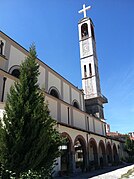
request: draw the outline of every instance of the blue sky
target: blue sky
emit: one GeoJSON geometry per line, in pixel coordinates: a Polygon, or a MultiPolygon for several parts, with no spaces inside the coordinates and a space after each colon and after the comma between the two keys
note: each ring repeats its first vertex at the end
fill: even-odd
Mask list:
{"type": "Polygon", "coordinates": [[[76,86],[81,87],[81,81],[80,60],[79,53],[78,30],[77,26],[78,22],[84,15],[78,13],[84,3],[88,6],[89,5],[93,7],[86,14],[92,19],[95,26],[95,32],[97,47],[102,94],[108,98],[109,103],[105,105],[105,114],[106,122],[111,124],[111,131],[118,131],[124,133],[126,133],[134,131],[134,10],[134,0],[48,0],[22,0],[24,1],[16,0],[0,0],[1,7],[0,12],[0,29],[27,49],[29,49],[30,43],[35,42],[39,58],[76,86]]]}

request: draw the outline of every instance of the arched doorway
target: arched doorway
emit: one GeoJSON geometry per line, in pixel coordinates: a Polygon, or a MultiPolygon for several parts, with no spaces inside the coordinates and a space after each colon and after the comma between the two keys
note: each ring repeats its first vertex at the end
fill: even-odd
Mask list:
{"type": "Polygon", "coordinates": [[[110,143],[108,142],[106,146],[106,151],[107,161],[108,165],[111,165],[112,163],[112,151],[110,143]]]}
{"type": "Polygon", "coordinates": [[[77,136],[74,142],[75,157],[75,165],[76,171],[83,171],[81,172],[85,171],[86,167],[86,144],[85,140],[82,136],[78,135],[80,136],[77,136]]]}
{"type": "Polygon", "coordinates": [[[116,164],[118,164],[119,160],[119,158],[116,146],[114,143],[113,148],[113,162],[116,164]]]}
{"type": "Polygon", "coordinates": [[[89,165],[90,169],[93,168],[94,168],[94,169],[98,167],[98,155],[97,148],[97,144],[95,140],[96,139],[91,138],[89,141],[89,165]]]}
{"type": "Polygon", "coordinates": [[[106,164],[106,154],[104,142],[101,140],[100,139],[99,146],[99,150],[98,148],[99,154],[99,160],[100,168],[103,168],[106,164]]]}
{"type": "Polygon", "coordinates": [[[62,175],[67,175],[72,172],[73,169],[72,164],[72,140],[70,136],[66,133],[65,132],[61,134],[63,135],[61,136],[65,137],[65,141],[63,145],[60,147],[61,151],[61,175],[64,176],[62,175]]]}

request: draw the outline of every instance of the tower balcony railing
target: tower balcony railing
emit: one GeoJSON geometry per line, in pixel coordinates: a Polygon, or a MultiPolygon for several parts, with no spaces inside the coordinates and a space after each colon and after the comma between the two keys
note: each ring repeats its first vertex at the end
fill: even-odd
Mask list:
{"type": "Polygon", "coordinates": [[[103,103],[108,103],[108,99],[103,95],[100,93],[99,92],[99,97],[101,97],[103,103]]]}
{"type": "Polygon", "coordinates": [[[85,99],[89,100],[87,99],[99,98],[102,103],[108,103],[108,99],[103,95],[100,93],[96,94],[98,93],[94,93],[93,95],[93,93],[89,95],[85,95],[85,99]]]}

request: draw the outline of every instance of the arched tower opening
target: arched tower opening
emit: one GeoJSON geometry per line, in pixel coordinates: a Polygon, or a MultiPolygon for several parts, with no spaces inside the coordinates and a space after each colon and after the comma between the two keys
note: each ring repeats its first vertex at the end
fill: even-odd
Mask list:
{"type": "Polygon", "coordinates": [[[88,29],[88,25],[89,24],[85,23],[81,25],[81,37],[82,39],[85,38],[89,37],[88,29]]]}

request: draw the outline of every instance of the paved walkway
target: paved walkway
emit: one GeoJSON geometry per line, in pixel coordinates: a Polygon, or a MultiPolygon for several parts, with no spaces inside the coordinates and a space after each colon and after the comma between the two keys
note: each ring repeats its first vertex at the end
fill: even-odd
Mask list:
{"type": "MultiPolygon", "coordinates": [[[[132,165],[118,169],[115,170],[104,174],[99,175],[95,177],[91,177],[89,178],[96,179],[118,179],[122,177],[120,176],[128,172],[128,170],[132,169],[133,167],[134,169],[134,165],[132,165]]],[[[129,179],[134,179],[134,171],[133,174],[132,173],[129,177],[129,179]]],[[[126,177],[122,178],[125,179],[125,178],[126,177]]]]}
{"type": "MultiPolygon", "coordinates": [[[[56,177],[56,179],[91,179],[89,178],[94,179],[118,179],[122,176],[120,175],[127,173],[127,171],[133,168],[134,168],[134,164],[132,165],[126,166],[124,165],[116,167],[115,166],[111,167],[107,167],[103,169],[93,171],[85,173],[84,173],[74,174],[76,175],[69,177],[71,176],[61,177],[56,177]]],[[[130,179],[134,179],[134,173],[128,178],[130,179]]],[[[125,179],[124,177],[123,179],[125,179]]]]}

